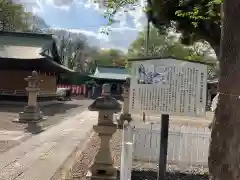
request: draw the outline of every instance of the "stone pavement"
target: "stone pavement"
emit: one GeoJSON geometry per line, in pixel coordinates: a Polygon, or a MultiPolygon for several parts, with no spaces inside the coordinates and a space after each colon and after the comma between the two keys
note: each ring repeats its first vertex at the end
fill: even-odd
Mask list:
{"type": "MultiPolygon", "coordinates": [[[[19,112],[23,110],[23,106],[9,105],[1,105],[0,108],[0,153],[2,153],[19,144],[31,137],[31,134],[26,131],[27,124],[25,124],[13,122],[13,120],[17,120],[19,112]]],[[[92,102],[92,100],[74,100],[70,101],[62,102],[58,104],[41,107],[43,111],[45,116],[47,116],[47,120],[40,123],[43,128],[45,129],[60,123],[63,121],[68,120],[70,116],[71,117],[85,110],[92,102]]]]}
{"type": "Polygon", "coordinates": [[[0,180],[50,180],[57,171],[61,168],[64,163],[72,153],[78,148],[84,145],[87,136],[91,131],[92,125],[97,123],[97,113],[86,110],[86,111],[80,113],[57,125],[52,127],[41,133],[33,136],[26,141],[15,147],[1,154],[0,155],[0,180]]]}
{"type": "Polygon", "coordinates": [[[30,133],[26,133],[22,131],[14,131],[0,130],[0,141],[14,141],[19,140],[26,136],[26,134],[28,134],[30,133]]]}

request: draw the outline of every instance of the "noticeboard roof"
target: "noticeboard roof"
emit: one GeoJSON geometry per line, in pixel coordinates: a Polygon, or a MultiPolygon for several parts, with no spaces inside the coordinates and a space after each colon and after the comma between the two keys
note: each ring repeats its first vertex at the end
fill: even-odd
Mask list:
{"type": "Polygon", "coordinates": [[[208,65],[212,65],[213,63],[211,62],[197,61],[185,59],[179,59],[175,57],[171,56],[157,56],[153,57],[147,56],[149,57],[134,58],[129,58],[128,60],[129,62],[142,61],[156,60],[165,59],[172,59],[180,61],[185,61],[193,63],[202,64],[208,65]]]}

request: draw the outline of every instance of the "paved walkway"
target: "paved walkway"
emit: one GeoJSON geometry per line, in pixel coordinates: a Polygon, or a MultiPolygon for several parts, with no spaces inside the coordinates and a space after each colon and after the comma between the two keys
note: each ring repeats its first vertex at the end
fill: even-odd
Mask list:
{"type": "MultiPolygon", "coordinates": [[[[17,120],[19,112],[22,111],[23,107],[22,106],[10,105],[6,105],[4,106],[0,106],[0,154],[18,145],[24,141],[31,137],[31,134],[26,132],[26,130],[27,124],[25,124],[13,122],[13,120],[17,120]]],[[[70,116],[71,117],[84,111],[92,102],[92,100],[75,100],[63,102],[57,105],[51,105],[40,108],[43,110],[43,114],[47,117],[47,120],[41,122],[41,126],[46,129],[56,125],[56,124],[60,124],[63,121],[68,120],[70,116]]]]}
{"type": "Polygon", "coordinates": [[[86,135],[89,133],[92,128],[92,125],[97,122],[97,115],[95,112],[85,111],[80,113],[57,125],[52,127],[45,131],[37,135],[33,136],[28,140],[13,148],[4,153],[0,154],[0,180],[49,180],[62,165],[75,149],[80,146],[83,145],[86,139],[86,135]]]}

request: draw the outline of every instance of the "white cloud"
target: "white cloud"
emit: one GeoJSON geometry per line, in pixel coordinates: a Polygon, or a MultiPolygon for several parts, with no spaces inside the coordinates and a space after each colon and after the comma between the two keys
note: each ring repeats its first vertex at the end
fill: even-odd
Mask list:
{"type": "Polygon", "coordinates": [[[56,28],[52,28],[54,29],[61,30],[65,30],[72,33],[77,34],[81,34],[85,35],[90,45],[96,46],[100,48],[107,49],[116,48],[114,49],[119,49],[126,52],[129,45],[136,39],[137,35],[137,31],[136,29],[128,28],[121,29],[119,28],[113,28],[110,34],[108,35],[101,33],[100,31],[96,33],[95,32],[78,29],[70,29],[56,28]]]}
{"type": "MultiPolygon", "coordinates": [[[[118,22],[120,27],[124,27],[128,26],[128,23],[129,19],[132,19],[134,28],[141,30],[146,26],[147,22],[146,14],[145,14],[144,10],[146,6],[146,0],[138,0],[138,3],[134,5],[130,5],[123,7],[119,8],[114,17],[117,23],[118,22]]],[[[94,3],[90,1],[89,0],[90,4],[99,4],[99,8],[97,10],[101,11],[102,12],[106,11],[106,7],[102,4],[104,4],[104,0],[98,0],[98,3],[94,3]]]]}
{"type": "Polygon", "coordinates": [[[143,13],[143,8],[140,7],[138,8],[133,11],[129,11],[128,13],[133,19],[135,26],[137,29],[141,29],[142,30],[147,23],[147,19],[145,13],[144,11],[143,13]]]}
{"type": "Polygon", "coordinates": [[[73,2],[81,8],[82,6],[86,8],[95,10],[101,13],[105,12],[101,9],[101,5],[97,3],[94,2],[94,0],[76,0],[73,2]]]}
{"type": "Polygon", "coordinates": [[[45,3],[49,5],[51,5],[55,8],[58,8],[62,10],[69,11],[71,6],[74,2],[73,0],[45,0],[45,3]]]}
{"type": "MultiPolygon", "coordinates": [[[[145,14],[143,11],[143,5],[140,3],[144,1],[140,1],[139,5],[133,10],[129,7],[122,8],[116,13],[115,18],[119,23],[115,23],[109,27],[110,31],[108,35],[101,33],[101,26],[98,32],[89,31],[82,29],[68,29],[69,32],[83,34],[87,36],[88,40],[92,45],[97,46],[101,48],[117,48],[125,51],[131,43],[135,40],[137,36],[139,31],[143,29],[146,24],[146,19],[145,14]],[[129,24],[129,20],[130,22],[132,17],[132,23],[129,24]]],[[[94,0],[17,0],[23,2],[23,1],[31,7],[31,11],[41,15],[44,13],[44,5],[46,4],[59,9],[68,11],[74,4],[80,11],[82,7],[83,8],[88,8],[97,11],[102,15],[104,12],[103,3],[94,3],[94,0]]],[[[59,28],[55,27],[55,29],[65,29],[63,28],[59,28]]],[[[54,26],[51,23],[50,26],[54,26]]]]}

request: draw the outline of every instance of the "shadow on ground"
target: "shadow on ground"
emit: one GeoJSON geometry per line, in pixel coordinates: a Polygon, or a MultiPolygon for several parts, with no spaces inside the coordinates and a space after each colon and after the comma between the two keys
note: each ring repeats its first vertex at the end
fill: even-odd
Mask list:
{"type": "Polygon", "coordinates": [[[62,103],[60,104],[50,105],[42,107],[41,109],[44,113],[45,116],[54,116],[56,114],[63,114],[72,109],[74,109],[82,106],[84,105],[76,104],[70,104],[66,103],[62,103]]]}
{"type": "MultiPolygon", "coordinates": [[[[72,109],[74,109],[82,106],[81,104],[67,103],[61,103],[57,104],[47,105],[43,107],[41,107],[41,109],[45,116],[53,116],[57,114],[63,114],[72,109]]],[[[1,105],[0,110],[0,112],[17,113],[22,112],[24,108],[24,106],[22,105],[1,105]]]]}
{"type": "MultiPolygon", "coordinates": [[[[207,174],[202,175],[200,174],[183,173],[179,172],[167,172],[165,177],[164,180],[208,180],[209,178],[207,174]]],[[[142,171],[138,170],[140,171],[132,171],[132,176],[131,180],[157,180],[157,172],[155,171],[142,171]]],[[[118,174],[119,176],[119,171],[118,174]]]]}

